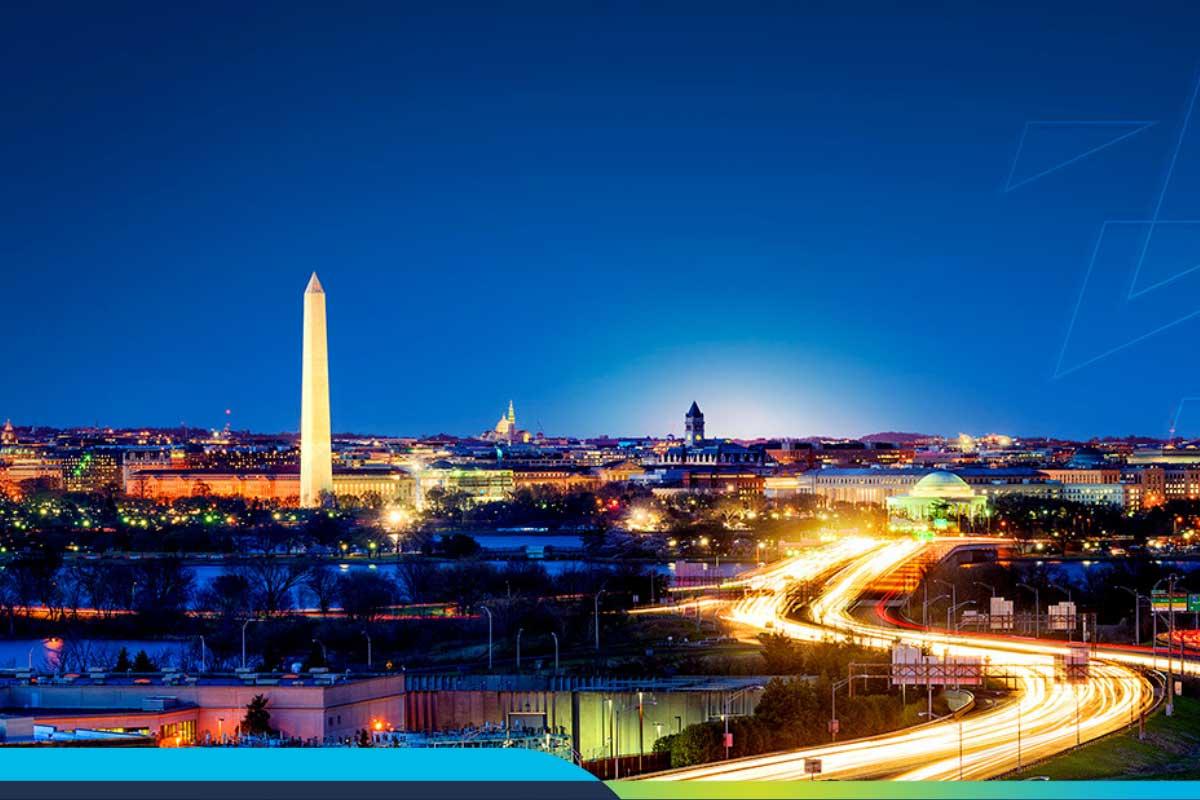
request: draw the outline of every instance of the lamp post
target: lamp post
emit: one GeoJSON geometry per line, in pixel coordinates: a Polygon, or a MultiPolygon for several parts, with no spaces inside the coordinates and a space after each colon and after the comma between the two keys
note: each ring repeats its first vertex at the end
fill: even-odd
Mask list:
{"type": "Polygon", "coordinates": [[[328,669],[329,662],[326,645],[317,638],[313,638],[311,641],[319,646],[322,653],[323,665],[328,669]]]}
{"type": "Polygon", "coordinates": [[[253,623],[262,622],[262,620],[257,618],[249,618],[243,624],[241,634],[241,666],[244,671],[246,668],[246,630],[249,624],[253,623]]]}
{"type": "Polygon", "coordinates": [[[488,665],[489,673],[493,668],[493,615],[491,610],[486,606],[480,606],[481,610],[487,614],[488,622],[488,665]]]}
{"type": "Polygon", "coordinates": [[[556,676],[559,671],[559,642],[557,634],[551,631],[551,635],[554,645],[554,670],[556,676]]]}
{"type": "Polygon", "coordinates": [[[730,757],[730,753],[732,744],[729,727],[729,718],[731,711],[731,706],[733,699],[751,690],[762,690],[763,686],[747,686],[731,693],[726,693],[724,699],[724,712],[723,716],[724,726],[724,737],[725,757],[727,761],[730,757]]]}
{"type": "MultiPolygon", "coordinates": [[[[1158,587],[1164,580],[1168,582],[1168,590],[1167,597],[1169,618],[1167,679],[1165,712],[1166,716],[1173,716],[1174,706],[1173,700],[1174,692],[1173,659],[1174,631],[1174,595],[1177,576],[1173,573],[1156,581],[1150,594],[1153,596],[1158,587]]],[[[1157,658],[1157,612],[1154,612],[1154,653],[1152,658],[1155,665],[1157,658]]]]}
{"type": "Polygon", "coordinates": [[[595,628],[594,635],[595,649],[598,655],[600,651],[600,633],[599,610],[599,603],[601,595],[603,595],[605,590],[602,586],[594,597],[594,622],[595,628]]]}
{"type": "Polygon", "coordinates": [[[521,668],[521,639],[523,632],[523,628],[519,628],[516,637],[516,669],[519,674],[521,668]]]}
{"type": "Polygon", "coordinates": [[[829,726],[831,737],[831,742],[836,742],[837,732],[836,701],[836,693],[839,688],[850,684],[850,677],[836,681],[831,684],[831,716],[829,726]]]}
{"type": "Polygon", "coordinates": [[[639,723],[638,746],[638,768],[640,774],[643,771],[644,767],[644,691],[638,690],[638,715],[639,723]]]}
{"type": "Polygon", "coordinates": [[[199,639],[201,647],[201,672],[203,673],[207,672],[206,655],[206,643],[204,635],[199,635],[199,639]]]}
{"type": "Polygon", "coordinates": [[[368,632],[364,630],[361,634],[365,637],[367,644],[367,665],[369,670],[373,668],[372,639],[368,632]]]}
{"type": "Polygon", "coordinates": [[[941,600],[949,597],[950,596],[944,593],[937,596],[931,600],[928,597],[927,591],[924,601],[923,617],[925,629],[929,627],[929,623],[928,621],[929,615],[928,611],[931,604],[935,604],[941,600]]]}
{"type": "Polygon", "coordinates": [[[1021,701],[1018,697],[1017,704],[1017,737],[1016,741],[1017,747],[1017,772],[1020,772],[1022,768],[1022,753],[1021,749],[1022,745],[1022,720],[1021,701]]]}
{"type": "Polygon", "coordinates": [[[992,598],[997,597],[997,592],[996,587],[992,585],[981,581],[973,581],[972,583],[979,586],[983,587],[989,590],[992,598]]]}
{"type": "Polygon", "coordinates": [[[957,588],[956,584],[940,579],[932,579],[936,582],[948,587],[951,591],[951,606],[955,608],[958,604],[957,597],[957,588]]]}
{"type": "Polygon", "coordinates": [[[1135,622],[1134,620],[1135,632],[1135,645],[1140,645],[1140,601],[1142,596],[1133,588],[1122,586],[1117,586],[1118,589],[1128,592],[1133,596],[1134,600],[1135,622]]]}
{"type": "Polygon", "coordinates": [[[963,722],[960,718],[958,727],[959,729],[959,761],[958,778],[961,782],[963,779],[963,722]]]}
{"type": "Polygon", "coordinates": [[[1035,638],[1040,638],[1040,591],[1035,587],[1026,583],[1016,583],[1017,588],[1025,588],[1033,592],[1035,599],[1035,638]]]}
{"type": "Polygon", "coordinates": [[[972,600],[967,600],[947,609],[947,629],[950,631],[951,627],[956,634],[959,630],[958,616],[957,615],[959,609],[970,605],[974,605],[976,601],[972,600]],[[950,625],[953,619],[953,626],[950,625]]]}

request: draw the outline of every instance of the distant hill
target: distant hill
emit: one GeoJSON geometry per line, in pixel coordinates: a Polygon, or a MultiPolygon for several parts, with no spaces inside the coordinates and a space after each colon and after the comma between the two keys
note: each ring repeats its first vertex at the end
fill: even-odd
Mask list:
{"type": "Polygon", "coordinates": [[[875,442],[881,442],[901,444],[911,444],[917,442],[931,440],[939,437],[935,435],[907,432],[879,432],[860,437],[860,441],[872,443],[875,442]]]}

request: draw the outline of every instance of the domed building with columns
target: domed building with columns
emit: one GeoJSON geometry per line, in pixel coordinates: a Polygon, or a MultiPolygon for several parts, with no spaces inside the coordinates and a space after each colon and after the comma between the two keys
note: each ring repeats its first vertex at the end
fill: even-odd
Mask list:
{"type": "Polygon", "coordinates": [[[935,519],[973,519],[988,515],[988,501],[986,496],[978,493],[962,478],[948,471],[936,471],[920,479],[907,494],[888,497],[886,503],[890,518],[903,520],[920,521],[935,519]]]}

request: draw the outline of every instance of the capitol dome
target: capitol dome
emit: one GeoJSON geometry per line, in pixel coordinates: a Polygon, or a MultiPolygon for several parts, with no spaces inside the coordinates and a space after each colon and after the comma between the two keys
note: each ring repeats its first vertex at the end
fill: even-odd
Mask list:
{"type": "Polygon", "coordinates": [[[910,496],[924,498],[964,499],[973,497],[976,493],[961,477],[946,471],[937,471],[923,477],[915,484],[910,492],[910,496]]]}

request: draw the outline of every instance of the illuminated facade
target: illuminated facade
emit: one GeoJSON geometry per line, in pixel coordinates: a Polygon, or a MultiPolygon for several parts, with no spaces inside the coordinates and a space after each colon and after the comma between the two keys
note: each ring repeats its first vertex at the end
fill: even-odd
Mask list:
{"type": "Polygon", "coordinates": [[[433,489],[439,489],[448,494],[462,493],[468,495],[475,502],[493,502],[505,500],[510,497],[515,487],[515,477],[512,469],[495,469],[470,466],[459,466],[443,461],[436,462],[420,472],[420,495],[425,496],[433,489]]]}
{"type": "Polygon", "coordinates": [[[974,518],[986,515],[988,502],[986,497],[977,493],[964,479],[950,472],[938,471],[929,474],[919,480],[908,493],[887,498],[886,505],[890,516],[913,520],[923,520],[939,517],[948,519],[959,517],[974,518]]]}
{"type": "Polygon", "coordinates": [[[516,489],[532,487],[550,488],[565,492],[598,488],[601,482],[598,476],[590,474],[583,469],[567,467],[534,467],[521,467],[513,469],[514,485],[516,489]]]}
{"type": "Polygon", "coordinates": [[[525,443],[530,441],[532,437],[528,431],[520,430],[517,425],[514,403],[510,400],[507,411],[490,431],[484,433],[481,438],[487,441],[492,441],[512,443],[519,442],[525,443]]]}
{"type": "Polygon", "coordinates": [[[123,483],[122,456],[120,450],[105,448],[92,448],[65,452],[61,458],[61,467],[62,485],[65,491],[85,493],[108,491],[120,491],[123,483]]]}
{"type": "MultiPolygon", "coordinates": [[[[165,501],[200,496],[233,497],[277,503],[281,505],[298,505],[302,477],[296,473],[232,473],[173,470],[145,470],[132,475],[126,493],[135,497],[165,501]]],[[[409,473],[398,469],[338,470],[332,477],[332,495],[338,499],[356,498],[361,500],[376,496],[383,503],[415,504],[415,481],[409,473]]]]}
{"type": "Polygon", "coordinates": [[[304,294],[301,421],[301,464],[299,498],[301,507],[316,507],[321,504],[322,494],[333,491],[332,459],[326,321],[326,298],[322,287],[314,271],[304,294]]]}

